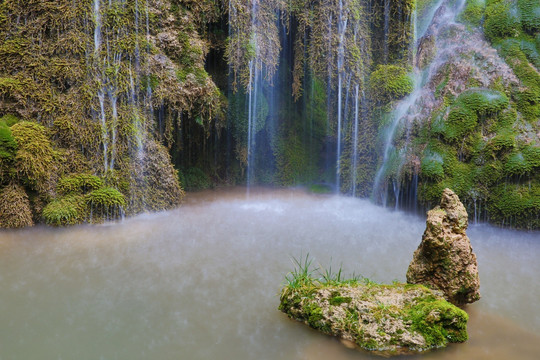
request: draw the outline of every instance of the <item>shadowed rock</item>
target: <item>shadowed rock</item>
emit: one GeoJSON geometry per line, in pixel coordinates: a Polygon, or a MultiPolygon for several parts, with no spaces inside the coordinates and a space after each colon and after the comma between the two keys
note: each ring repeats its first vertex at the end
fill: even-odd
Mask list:
{"type": "Polygon", "coordinates": [[[468,223],[468,218],[466,210],[456,194],[447,188],[443,192],[440,205],[429,211],[427,215],[426,227],[421,243],[415,252],[407,272],[407,282],[413,284],[423,284],[442,291],[448,301],[458,305],[475,302],[480,299],[479,286],[479,280],[476,257],[472,249],[469,239],[466,234],[468,223]]]}

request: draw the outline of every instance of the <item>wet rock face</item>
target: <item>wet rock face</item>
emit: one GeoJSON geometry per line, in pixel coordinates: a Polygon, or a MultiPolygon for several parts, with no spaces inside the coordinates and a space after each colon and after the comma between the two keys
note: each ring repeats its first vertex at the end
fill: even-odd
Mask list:
{"type": "Polygon", "coordinates": [[[479,286],[480,286],[478,273],[476,256],[473,252],[469,239],[466,234],[468,223],[468,218],[466,210],[456,194],[449,189],[444,189],[440,205],[429,211],[427,215],[426,227],[421,243],[415,252],[407,272],[407,282],[413,284],[423,284],[442,291],[448,301],[458,305],[475,302],[480,299],[479,286]]]}
{"type": "Polygon", "coordinates": [[[419,40],[418,48],[417,52],[416,61],[416,66],[421,69],[423,69],[432,61],[436,54],[435,38],[432,34],[427,34],[419,40]]]}

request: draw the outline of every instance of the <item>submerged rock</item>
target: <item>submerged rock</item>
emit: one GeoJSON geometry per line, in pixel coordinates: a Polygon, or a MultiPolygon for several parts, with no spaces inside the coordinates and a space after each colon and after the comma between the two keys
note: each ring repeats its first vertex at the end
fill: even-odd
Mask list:
{"type": "Polygon", "coordinates": [[[421,243],[415,252],[407,272],[407,282],[411,284],[423,284],[442,291],[447,300],[458,305],[475,302],[480,299],[479,284],[476,255],[473,253],[470,241],[466,234],[468,223],[468,216],[465,208],[455,193],[448,188],[443,191],[440,205],[429,211],[427,215],[426,227],[421,243]]]}
{"type": "Polygon", "coordinates": [[[352,281],[348,282],[324,284],[308,279],[302,283],[285,287],[281,293],[281,303],[279,309],[289,316],[325,333],[353,342],[364,349],[396,353],[424,350],[435,347],[442,347],[451,342],[462,342],[468,339],[466,327],[468,316],[464,311],[446,301],[441,292],[429,289],[421,285],[398,284],[388,285],[381,285],[370,282],[364,283],[352,281]]]}

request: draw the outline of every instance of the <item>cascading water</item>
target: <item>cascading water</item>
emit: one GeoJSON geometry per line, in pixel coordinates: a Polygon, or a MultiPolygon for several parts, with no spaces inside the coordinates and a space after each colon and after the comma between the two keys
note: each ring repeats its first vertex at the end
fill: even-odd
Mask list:
{"type": "Polygon", "coordinates": [[[96,54],[99,50],[101,39],[101,21],[100,4],[100,0],[94,0],[93,13],[94,20],[95,24],[94,37],[94,53],[96,54]]]}
{"type": "MultiPolygon", "coordinates": [[[[390,171],[389,164],[397,161],[397,165],[393,173],[395,177],[392,180],[392,189],[395,200],[394,206],[398,209],[401,189],[401,182],[400,175],[405,161],[405,157],[409,143],[410,127],[412,124],[417,112],[421,111],[422,107],[420,103],[423,96],[425,95],[423,87],[430,79],[434,74],[433,70],[438,64],[433,62],[424,70],[418,68],[414,57],[415,49],[417,45],[418,36],[423,37],[430,27],[424,25],[418,32],[417,25],[417,17],[416,12],[412,15],[414,40],[412,43],[413,64],[415,65],[412,75],[413,84],[413,91],[398,103],[391,115],[392,122],[384,131],[383,144],[384,142],[382,161],[376,173],[372,194],[373,201],[388,206],[388,176],[390,171]],[[405,134],[405,144],[398,152],[394,144],[396,134],[404,122],[406,127],[405,134]]],[[[441,28],[455,21],[456,17],[461,11],[464,1],[461,1],[454,5],[447,4],[449,1],[440,1],[428,15],[432,18],[426,23],[431,24],[438,10],[443,6],[445,11],[444,15],[435,25],[441,28]]]]}
{"type": "Polygon", "coordinates": [[[354,120],[353,143],[353,156],[352,163],[353,161],[352,172],[352,196],[355,196],[356,192],[357,163],[358,153],[358,142],[359,120],[359,86],[358,83],[355,87],[355,105],[354,120]]]}
{"type": "MultiPolygon", "coordinates": [[[[253,181],[253,176],[255,169],[255,165],[254,161],[256,148],[255,134],[256,136],[257,105],[257,101],[258,79],[259,79],[258,72],[254,64],[254,60],[251,60],[249,64],[249,82],[247,91],[248,105],[248,122],[247,145],[247,190],[249,194],[249,188],[253,181]]],[[[255,47],[257,49],[257,43],[254,39],[255,47]]]]}
{"type": "Polygon", "coordinates": [[[342,150],[342,123],[343,111],[342,106],[343,100],[342,96],[343,86],[342,82],[345,71],[344,67],[345,49],[345,34],[347,30],[347,26],[348,18],[344,15],[343,2],[344,1],[340,0],[339,3],[338,26],[338,32],[339,42],[337,60],[338,83],[337,108],[337,129],[336,168],[336,182],[335,186],[338,193],[340,190],[340,162],[342,150]]]}

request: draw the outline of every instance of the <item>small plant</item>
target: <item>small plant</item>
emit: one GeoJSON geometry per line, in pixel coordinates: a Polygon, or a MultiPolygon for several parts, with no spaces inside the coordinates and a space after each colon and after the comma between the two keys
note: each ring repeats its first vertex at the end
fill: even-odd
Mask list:
{"type": "Polygon", "coordinates": [[[313,272],[319,269],[310,269],[312,264],[312,259],[309,258],[309,253],[304,257],[300,256],[299,260],[293,256],[292,261],[294,265],[294,269],[285,277],[288,287],[293,288],[299,288],[313,283],[313,278],[312,276],[313,272]]]}

